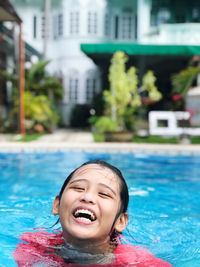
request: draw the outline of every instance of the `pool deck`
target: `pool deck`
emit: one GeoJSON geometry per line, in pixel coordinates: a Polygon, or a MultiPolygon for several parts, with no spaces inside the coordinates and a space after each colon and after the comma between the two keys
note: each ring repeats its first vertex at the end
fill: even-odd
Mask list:
{"type": "Polygon", "coordinates": [[[107,143],[94,143],[91,132],[86,132],[67,130],[57,130],[52,134],[48,134],[43,136],[39,139],[35,141],[29,142],[22,142],[16,141],[20,136],[4,135],[0,135],[0,152],[17,152],[21,151],[25,152],[42,151],[51,151],[55,152],[62,151],[77,151],[100,152],[117,152],[124,153],[129,152],[163,154],[189,154],[187,155],[200,154],[200,145],[179,144],[175,145],[169,144],[152,144],[120,143],[107,143]]]}

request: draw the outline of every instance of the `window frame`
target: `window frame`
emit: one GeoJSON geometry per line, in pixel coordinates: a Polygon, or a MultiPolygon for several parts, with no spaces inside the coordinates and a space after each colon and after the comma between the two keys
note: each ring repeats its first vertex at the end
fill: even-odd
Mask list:
{"type": "Polygon", "coordinates": [[[77,104],[79,99],[79,79],[77,75],[70,75],[69,78],[68,83],[69,87],[68,92],[68,102],[70,103],[77,104]]]}
{"type": "Polygon", "coordinates": [[[78,35],[80,31],[80,12],[78,10],[74,11],[72,9],[69,13],[69,31],[71,35],[78,35]]]}
{"type": "Polygon", "coordinates": [[[98,31],[98,13],[95,11],[88,11],[87,16],[87,33],[90,35],[97,35],[98,31]]]}

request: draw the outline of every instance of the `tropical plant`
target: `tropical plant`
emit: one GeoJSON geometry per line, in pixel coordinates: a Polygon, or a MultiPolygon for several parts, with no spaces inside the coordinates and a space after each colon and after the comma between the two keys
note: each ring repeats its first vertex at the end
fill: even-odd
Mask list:
{"type": "Polygon", "coordinates": [[[175,74],[171,76],[172,84],[172,99],[173,109],[176,110],[185,110],[185,98],[189,90],[190,90],[194,83],[200,73],[200,59],[198,56],[194,56],[195,60],[192,59],[192,60],[186,68],[175,74]]]}
{"type": "Polygon", "coordinates": [[[24,95],[24,101],[25,107],[24,105],[25,113],[25,117],[26,119],[25,124],[28,129],[28,125],[32,122],[34,126],[40,124],[47,129],[52,129],[52,128],[58,121],[58,115],[54,110],[52,104],[50,100],[47,96],[43,95],[38,95],[36,96],[32,94],[33,93],[27,91],[24,95]],[[29,124],[27,123],[30,122],[29,124]]]}
{"type": "Polygon", "coordinates": [[[104,117],[98,117],[93,121],[95,130],[99,131],[104,132],[112,130],[115,131],[123,131],[127,130],[127,125],[133,122],[134,116],[140,107],[143,106],[143,98],[148,99],[150,103],[158,101],[161,99],[161,94],[156,87],[155,84],[156,79],[152,71],[147,71],[142,80],[142,84],[139,88],[139,81],[137,73],[137,69],[133,66],[126,70],[126,64],[128,60],[128,56],[122,51],[117,51],[113,56],[111,60],[111,64],[109,69],[109,73],[108,78],[111,87],[103,92],[103,96],[105,103],[104,117]]]}
{"type": "MultiPolygon", "coordinates": [[[[42,60],[32,65],[30,69],[25,69],[25,86],[24,99],[25,121],[25,126],[27,130],[31,132],[38,131],[46,130],[51,131],[57,123],[59,119],[58,110],[57,112],[56,107],[57,101],[62,98],[62,93],[63,91],[61,83],[58,78],[50,75],[46,72],[46,67],[50,61],[42,60]]],[[[19,99],[18,80],[17,76],[4,71],[0,75],[7,81],[11,81],[13,89],[12,92],[12,108],[8,117],[9,119],[6,124],[10,127],[13,123],[14,125],[19,112],[19,99]]]]}
{"type": "Polygon", "coordinates": [[[25,86],[26,86],[26,90],[32,91],[35,95],[40,95],[42,94],[52,98],[50,99],[54,101],[61,99],[63,94],[62,86],[60,81],[58,78],[51,75],[46,71],[46,67],[51,62],[46,60],[42,60],[32,65],[30,69],[26,69],[25,77],[26,81],[25,86]]]}
{"type": "Polygon", "coordinates": [[[178,73],[173,75],[172,77],[172,81],[173,91],[172,89],[173,94],[180,94],[183,96],[185,96],[195,80],[200,72],[200,65],[196,66],[189,66],[178,73]]]}

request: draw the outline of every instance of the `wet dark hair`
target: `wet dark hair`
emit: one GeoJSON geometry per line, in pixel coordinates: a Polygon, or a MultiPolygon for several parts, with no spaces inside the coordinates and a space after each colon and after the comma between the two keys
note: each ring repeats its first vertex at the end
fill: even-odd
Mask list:
{"type": "Polygon", "coordinates": [[[67,185],[72,178],[75,172],[82,167],[88,165],[92,164],[96,164],[100,166],[105,167],[109,169],[115,174],[116,174],[119,179],[120,183],[120,195],[121,205],[118,215],[117,213],[117,218],[121,213],[125,213],[127,211],[129,199],[128,188],[125,180],[120,170],[116,167],[102,160],[92,160],[84,163],[69,174],[69,175],[64,182],[58,196],[60,200],[61,198],[63,193],[67,185]]]}

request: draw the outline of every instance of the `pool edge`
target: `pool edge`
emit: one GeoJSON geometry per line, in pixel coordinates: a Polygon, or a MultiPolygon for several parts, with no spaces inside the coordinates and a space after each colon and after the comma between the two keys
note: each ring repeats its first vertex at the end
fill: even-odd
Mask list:
{"type": "Polygon", "coordinates": [[[38,152],[42,151],[49,152],[69,151],[100,152],[121,152],[119,153],[128,152],[138,152],[162,154],[164,153],[171,154],[200,154],[200,145],[186,145],[180,144],[182,145],[170,144],[150,144],[120,143],[80,143],[58,142],[47,143],[33,142],[28,143],[22,142],[9,142],[7,143],[0,143],[0,152],[38,152]]]}

